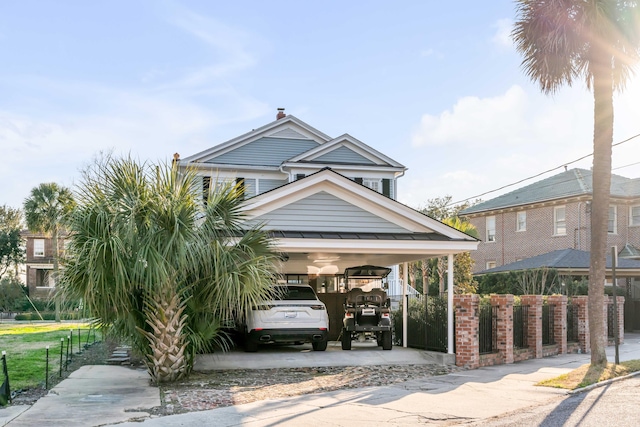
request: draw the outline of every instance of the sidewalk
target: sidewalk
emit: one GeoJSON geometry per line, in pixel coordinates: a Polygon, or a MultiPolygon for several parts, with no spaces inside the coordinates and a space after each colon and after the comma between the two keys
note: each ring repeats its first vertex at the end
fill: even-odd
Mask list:
{"type": "MultiPolygon", "coordinates": [[[[149,385],[148,375],[143,371],[111,366],[88,366],[80,369],[55,387],[49,394],[12,420],[7,415],[13,408],[0,409],[0,421],[10,421],[9,426],[16,427],[42,424],[54,426],[92,426],[115,425],[123,427],[148,427],[202,425],[229,426],[270,426],[275,425],[316,426],[319,422],[331,426],[409,425],[469,423],[547,402],[567,394],[562,390],[534,386],[535,382],[562,374],[589,362],[589,355],[572,354],[484,368],[412,381],[392,386],[355,389],[263,401],[199,412],[150,419],[145,409],[160,405],[158,389],[149,385]]],[[[620,350],[620,360],[640,359],[640,334],[627,334],[620,350]]],[[[395,348],[392,352],[381,352],[380,357],[388,358],[397,350],[396,357],[407,363],[417,359],[427,364],[423,351],[395,348]]],[[[297,359],[295,351],[279,356],[264,354],[269,361],[277,360],[289,367],[297,359]]],[[[614,347],[608,347],[607,352],[610,362],[614,359],[614,347]]],[[[368,359],[378,357],[373,353],[361,349],[368,359]]],[[[349,357],[360,351],[351,351],[349,357]]]]}

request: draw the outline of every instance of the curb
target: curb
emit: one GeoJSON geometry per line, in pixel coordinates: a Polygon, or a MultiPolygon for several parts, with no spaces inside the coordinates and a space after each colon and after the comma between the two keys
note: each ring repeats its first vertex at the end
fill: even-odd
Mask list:
{"type": "Polygon", "coordinates": [[[578,389],[572,390],[567,391],[567,394],[571,395],[590,391],[594,389],[608,385],[612,383],[630,378],[636,376],[640,375],[640,371],[637,371],[630,374],[623,376],[600,382],[584,387],[578,389]]]}

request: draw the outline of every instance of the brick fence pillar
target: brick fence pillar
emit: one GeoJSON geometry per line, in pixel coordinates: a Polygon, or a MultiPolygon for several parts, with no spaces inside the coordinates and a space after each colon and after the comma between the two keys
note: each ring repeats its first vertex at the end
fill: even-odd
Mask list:
{"type": "Polygon", "coordinates": [[[480,358],[479,349],[479,335],[478,331],[479,327],[479,296],[475,294],[468,295],[454,295],[456,346],[456,365],[462,367],[470,369],[475,369],[479,367],[480,358]]]}
{"type": "Polygon", "coordinates": [[[567,354],[567,297],[563,295],[552,295],[547,298],[547,303],[554,308],[553,338],[555,343],[558,347],[558,354],[567,354]]]}
{"type": "Polygon", "coordinates": [[[513,345],[513,303],[514,299],[513,295],[491,295],[491,305],[497,308],[497,349],[504,364],[510,364],[514,362],[513,345]]]}
{"type": "Polygon", "coordinates": [[[532,351],[535,358],[542,358],[543,354],[542,349],[542,311],[543,299],[541,295],[524,295],[520,297],[522,306],[528,306],[527,329],[527,342],[528,346],[532,351]]]}
{"type": "Polygon", "coordinates": [[[578,338],[580,351],[584,353],[590,353],[590,347],[589,323],[588,316],[588,296],[574,296],[572,299],[572,304],[578,307],[578,338]]]}

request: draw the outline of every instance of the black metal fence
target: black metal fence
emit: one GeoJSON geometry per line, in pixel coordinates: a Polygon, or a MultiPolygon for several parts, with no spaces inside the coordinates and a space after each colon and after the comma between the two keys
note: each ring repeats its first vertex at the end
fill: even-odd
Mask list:
{"type": "Polygon", "coordinates": [[[550,345],[555,344],[554,335],[554,306],[546,304],[542,305],[542,345],[550,345]]]}
{"type": "Polygon", "coordinates": [[[487,354],[497,352],[497,308],[489,305],[481,305],[479,308],[479,328],[478,332],[479,336],[479,354],[487,354]]]}
{"type": "Polygon", "coordinates": [[[528,347],[527,333],[528,325],[528,314],[529,306],[523,305],[513,305],[513,344],[514,348],[522,349],[528,347]]]}
{"type": "MultiPolygon", "coordinates": [[[[426,297],[422,295],[411,295],[407,297],[409,309],[407,323],[407,347],[447,353],[448,349],[448,325],[447,320],[448,316],[447,299],[442,297],[426,297]]],[[[402,309],[396,313],[394,320],[394,327],[397,343],[402,335],[402,309]]]]}
{"type": "Polygon", "coordinates": [[[579,342],[578,325],[578,306],[571,304],[567,304],[567,309],[566,313],[567,317],[567,342],[579,342]]]}

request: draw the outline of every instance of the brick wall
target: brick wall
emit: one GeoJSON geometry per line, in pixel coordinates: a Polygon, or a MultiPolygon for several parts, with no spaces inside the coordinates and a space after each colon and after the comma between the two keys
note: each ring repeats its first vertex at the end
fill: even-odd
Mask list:
{"type": "MultiPolygon", "coordinates": [[[[526,295],[521,297],[522,304],[528,306],[527,348],[514,350],[513,329],[513,295],[491,295],[491,304],[496,310],[497,346],[495,354],[479,355],[479,299],[478,295],[456,295],[454,299],[456,326],[456,365],[471,369],[483,366],[512,363],[523,360],[579,351],[586,353],[590,351],[588,328],[588,320],[587,297],[572,297],[572,304],[578,307],[578,331],[579,343],[568,345],[566,336],[567,328],[567,296],[555,295],[547,297],[547,304],[553,306],[553,335],[555,344],[542,346],[542,317],[543,297],[539,295],[526,295]]],[[[624,297],[618,297],[620,343],[624,341],[623,317],[624,313],[624,297]]],[[[612,298],[605,302],[613,302],[612,298]]]]}

